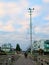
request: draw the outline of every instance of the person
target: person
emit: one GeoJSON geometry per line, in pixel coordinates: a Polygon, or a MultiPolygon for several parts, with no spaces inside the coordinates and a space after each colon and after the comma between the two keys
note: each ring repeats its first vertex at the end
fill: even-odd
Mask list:
{"type": "Polygon", "coordinates": [[[26,59],[28,55],[26,51],[24,54],[24,55],[26,59]]]}
{"type": "Polygon", "coordinates": [[[15,60],[13,55],[11,58],[12,63],[14,60],[15,60]]]}

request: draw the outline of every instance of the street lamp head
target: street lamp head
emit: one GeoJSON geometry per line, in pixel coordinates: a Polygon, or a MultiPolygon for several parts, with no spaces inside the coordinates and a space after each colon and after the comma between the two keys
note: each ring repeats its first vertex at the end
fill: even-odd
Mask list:
{"type": "Polygon", "coordinates": [[[31,8],[28,9],[31,10],[31,8]]]}
{"type": "Polygon", "coordinates": [[[34,7],[33,9],[29,8],[29,10],[34,10],[34,7]]]}
{"type": "Polygon", "coordinates": [[[34,8],[33,9],[34,11],[34,8]]]}

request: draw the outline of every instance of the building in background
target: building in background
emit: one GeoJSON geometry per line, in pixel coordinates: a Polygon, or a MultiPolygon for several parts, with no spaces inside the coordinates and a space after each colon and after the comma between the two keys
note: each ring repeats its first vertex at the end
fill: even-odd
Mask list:
{"type": "Polygon", "coordinates": [[[46,40],[44,43],[44,50],[45,52],[49,52],[49,40],[46,40]]]}
{"type": "Polygon", "coordinates": [[[39,51],[37,50],[41,49],[45,51],[43,52],[49,52],[49,40],[40,40],[38,41],[34,41],[33,44],[33,50],[39,51]]]}
{"type": "Polygon", "coordinates": [[[3,44],[1,47],[2,50],[6,52],[8,52],[12,49],[12,45],[9,43],[7,44],[3,44]]]}

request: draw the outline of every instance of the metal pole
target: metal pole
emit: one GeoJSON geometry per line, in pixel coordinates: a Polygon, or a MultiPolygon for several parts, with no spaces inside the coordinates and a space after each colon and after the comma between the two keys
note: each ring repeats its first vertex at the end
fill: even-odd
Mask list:
{"type": "Polygon", "coordinates": [[[32,53],[32,10],[34,10],[34,7],[33,9],[29,8],[30,12],[30,37],[31,49],[31,55],[32,53]]]}

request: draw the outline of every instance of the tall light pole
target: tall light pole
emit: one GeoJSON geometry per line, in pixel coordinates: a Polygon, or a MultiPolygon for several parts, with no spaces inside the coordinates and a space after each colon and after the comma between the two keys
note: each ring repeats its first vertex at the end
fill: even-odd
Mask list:
{"type": "Polygon", "coordinates": [[[31,55],[32,53],[32,10],[34,10],[34,7],[33,9],[29,8],[30,18],[30,37],[31,49],[31,55]]]}

